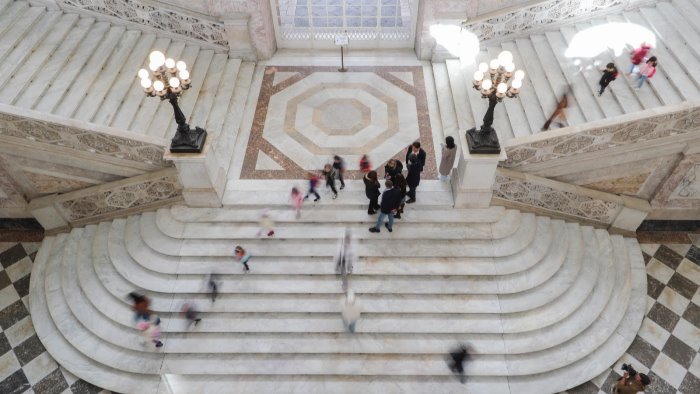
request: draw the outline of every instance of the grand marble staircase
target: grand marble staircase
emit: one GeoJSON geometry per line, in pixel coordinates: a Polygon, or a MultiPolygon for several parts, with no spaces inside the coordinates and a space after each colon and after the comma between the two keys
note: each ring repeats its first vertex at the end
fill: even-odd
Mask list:
{"type": "MultiPolygon", "coordinates": [[[[597,18],[538,33],[482,49],[474,64],[462,64],[459,59],[448,59],[445,64],[434,63],[434,78],[449,81],[460,127],[464,130],[480,126],[488,104],[472,86],[472,75],[479,63],[495,58],[501,50],[513,52],[515,65],[527,73],[519,100],[506,100],[496,107],[494,126],[502,141],[538,133],[556,106],[557,101],[570,85],[572,94],[566,117],[568,125],[576,125],[664,106],[669,106],[700,97],[700,78],[696,70],[700,69],[700,48],[697,44],[700,37],[700,4],[691,0],[658,1],[653,6],[597,18]],[[656,36],[656,45],[650,53],[660,59],[657,74],[648,81],[648,85],[637,90],[635,81],[623,75],[629,71],[630,64],[627,50],[617,57],[611,49],[591,58],[566,58],[565,53],[577,34],[596,26],[619,22],[636,24],[649,30],[656,36]],[[598,97],[600,70],[609,62],[615,62],[621,74],[602,96],[598,97]]],[[[609,37],[611,42],[620,37],[609,37]]],[[[588,45],[599,45],[595,41],[588,45]]]]}
{"type": "Polygon", "coordinates": [[[135,73],[147,64],[148,54],[157,48],[169,56],[186,62],[191,71],[192,88],[181,97],[180,105],[190,124],[200,126],[216,134],[223,129],[237,132],[240,118],[228,116],[236,108],[228,109],[237,94],[245,102],[248,86],[254,70],[254,64],[231,58],[226,54],[185,42],[158,36],[154,33],[129,29],[123,26],[60,11],[48,11],[43,7],[31,6],[25,0],[0,0],[0,86],[0,103],[20,108],[115,128],[127,132],[169,139],[176,131],[171,107],[154,98],[145,98],[135,73]]]}
{"type": "Polygon", "coordinates": [[[646,287],[644,264],[637,241],[597,229],[499,207],[478,210],[452,209],[450,190],[439,181],[424,181],[420,198],[395,225],[394,233],[369,234],[361,183],[352,180],[336,201],[326,197],[305,207],[299,221],[286,206],[286,193],[260,189],[254,181],[227,193],[228,205],[220,209],[173,207],[89,226],[46,238],[37,256],[31,279],[31,315],[41,341],[60,364],[81,378],[108,389],[128,393],[256,392],[315,393],[428,393],[541,393],[562,391],[590,379],[614,363],[634,339],[644,314],[646,287]],[[359,258],[350,282],[364,308],[355,334],[344,333],[340,317],[341,284],[334,274],[333,257],[344,227],[353,231],[359,258]],[[165,345],[160,351],[141,346],[126,294],[136,288],[152,296],[152,307],[161,317],[165,345]],[[452,377],[443,357],[458,342],[470,342],[475,353],[468,365],[466,388],[452,377]],[[275,238],[260,239],[255,235],[262,206],[269,207],[277,222],[275,238]],[[202,312],[203,321],[190,332],[178,312],[185,301],[194,302],[202,312]],[[237,243],[252,251],[251,273],[245,275],[231,256],[237,243]],[[203,282],[209,273],[219,274],[221,295],[212,305],[203,282]]]}

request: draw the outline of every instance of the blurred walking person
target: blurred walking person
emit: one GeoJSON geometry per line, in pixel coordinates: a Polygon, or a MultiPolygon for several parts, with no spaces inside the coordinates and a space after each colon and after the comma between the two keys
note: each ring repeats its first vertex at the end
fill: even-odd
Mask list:
{"type": "Polygon", "coordinates": [[[163,346],[163,344],[160,340],[161,331],[158,323],[156,323],[155,316],[150,317],[152,318],[146,320],[142,319],[137,322],[136,327],[139,330],[143,333],[146,340],[154,344],[155,347],[158,348],[163,346]]]}
{"type": "Polygon", "coordinates": [[[599,92],[599,96],[601,96],[609,84],[616,79],[619,73],[617,69],[614,64],[611,62],[606,65],[606,68],[603,70],[603,74],[599,82],[600,88],[599,92]]]}
{"type": "Polygon", "coordinates": [[[341,299],[341,304],[342,310],[341,314],[342,318],[345,328],[345,330],[353,334],[355,331],[356,324],[359,319],[361,315],[361,309],[360,304],[357,298],[352,290],[348,290],[345,294],[341,299]]]}
{"type": "Polygon", "coordinates": [[[272,217],[269,209],[264,209],[261,214],[259,221],[259,229],[256,236],[260,237],[263,232],[266,232],[268,237],[274,236],[274,221],[272,217]]]}
{"type": "Polygon", "coordinates": [[[215,302],[218,295],[219,284],[215,275],[213,273],[209,275],[208,276],[206,280],[206,286],[208,290],[212,304],[213,303],[215,302]]]}
{"type": "Polygon", "coordinates": [[[656,73],[657,59],[655,56],[652,56],[640,67],[638,76],[637,77],[638,84],[637,89],[641,88],[646,80],[653,77],[656,73]]]}
{"type": "Polygon", "coordinates": [[[338,193],[335,184],[336,172],[334,168],[331,164],[325,164],[323,169],[322,174],[325,178],[326,188],[330,188],[333,193],[333,199],[337,199],[338,193]]]}
{"type": "Polygon", "coordinates": [[[236,246],[234,253],[236,260],[242,263],[244,267],[244,273],[246,273],[250,272],[250,270],[248,264],[251,254],[245,250],[245,249],[240,246],[236,246]]]}
{"type": "Polygon", "coordinates": [[[630,59],[631,65],[628,75],[639,72],[639,66],[647,56],[651,48],[651,44],[647,43],[643,43],[639,48],[637,48],[630,53],[631,57],[630,59]]]}
{"type": "Polygon", "coordinates": [[[320,195],[317,193],[316,188],[321,178],[317,175],[312,173],[310,173],[306,176],[308,176],[309,186],[309,188],[306,195],[305,195],[304,199],[307,199],[313,193],[316,197],[313,202],[320,200],[320,195]]]}
{"type": "Polygon", "coordinates": [[[378,180],[376,171],[372,170],[367,173],[363,178],[365,189],[366,197],[370,200],[368,208],[368,214],[370,215],[375,214],[380,207],[379,203],[380,191],[380,184],[378,180]]]}
{"type": "Polygon", "coordinates": [[[566,119],[565,111],[568,106],[568,100],[569,90],[563,94],[561,98],[557,103],[555,110],[549,118],[542,127],[542,131],[550,130],[549,129],[552,123],[557,123],[560,127],[564,127],[564,123],[566,119]]]}
{"type": "Polygon", "coordinates": [[[448,365],[451,371],[457,376],[461,383],[466,383],[466,377],[464,371],[464,363],[469,357],[469,353],[468,348],[465,344],[461,344],[455,349],[449,352],[448,365]]]}
{"type": "Polygon", "coordinates": [[[372,170],[371,162],[370,161],[368,155],[364,154],[361,158],[359,164],[359,168],[361,172],[366,174],[372,170]]]}
{"type": "Polygon", "coordinates": [[[335,154],[333,163],[333,167],[336,171],[338,179],[340,182],[340,187],[339,189],[341,190],[345,188],[344,175],[345,169],[345,163],[343,159],[339,156],[335,154]]]}
{"type": "Polygon", "coordinates": [[[196,309],[193,304],[189,302],[185,302],[182,307],[180,312],[183,317],[187,320],[187,329],[191,329],[192,325],[197,326],[202,319],[199,317],[199,313],[196,309]]]}
{"type": "Polygon", "coordinates": [[[350,230],[346,228],[344,232],[344,236],[340,239],[335,258],[336,267],[335,268],[336,274],[340,276],[343,290],[347,292],[348,286],[348,277],[352,272],[355,258],[354,251],[354,247],[352,237],[350,230]]]}
{"type": "Polygon", "coordinates": [[[296,219],[300,219],[300,215],[301,209],[303,205],[304,198],[298,188],[294,187],[293,187],[290,194],[290,202],[292,206],[296,213],[296,219]]]}
{"type": "MultiPolygon", "coordinates": [[[[134,291],[129,293],[129,297],[132,301],[132,308],[135,314],[133,319],[136,321],[142,320],[149,321],[155,314],[150,308],[150,298],[140,293],[134,291]]],[[[160,318],[156,317],[156,324],[160,324],[160,318]]]]}

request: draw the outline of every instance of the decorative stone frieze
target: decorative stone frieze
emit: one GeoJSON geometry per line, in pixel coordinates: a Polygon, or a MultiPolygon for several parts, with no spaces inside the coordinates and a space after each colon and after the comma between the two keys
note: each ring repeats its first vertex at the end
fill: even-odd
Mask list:
{"type": "Polygon", "coordinates": [[[520,8],[507,12],[485,17],[467,21],[463,27],[476,35],[480,42],[489,41],[499,41],[529,34],[542,28],[567,23],[582,17],[590,18],[592,14],[599,14],[617,11],[634,6],[638,6],[652,2],[645,0],[551,0],[538,2],[527,7],[520,8]]]}
{"type": "Polygon", "coordinates": [[[178,180],[176,169],[172,168],[92,187],[64,194],[48,196],[32,200],[28,208],[45,229],[69,228],[128,215],[142,211],[156,208],[182,201],[182,187],[178,180]]]}
{"type": "Polygon", "coordinates": [[[123,137],[110,135],[54,122],[41,120],[0,112],[0,138],[6,138],[19,139],[36,143],[71,149],[81,152],[141,163],[162,168],[169,167],[173,164],[162,159],[166,147],[123,137]]]}
{"type": "Polygon", "coordinates": [[[503,167],[514,168],[536,163],[575,156],[590,152],[596,152],[664,138],[689,134],[700,130],[700,108],[688,108],[685,104],[681,110],[672,110],[667,113],[645,115],[634,120],[620,122],[615,119],[606,120],[604,125],[585,128],[581,127],[575,127],[563,132],[540,133],[520,143],[516,140],[512,140],[506,148],[508,158],[502,165],[503,167]]]}
{"type": "Polygon", "coordinates": [[[599,226],[616,229],[626,232],[634,232],[651,210],[650,205],[644,200],[601,192],[532,175],[504,169],[498,169],[493,187],[493,201],[498,204],[510,206],[543,214],[586,222],[599,226]]]}
{"type": "Polygon", "coordinates": [[[224,23],[208,18],[204,15],[196,16],[195,13],[176,10],[172,7],[167,8],[147,1],[123,0],[56,0],[62,9],[71,9],[81,12],[87,12],[118,19],[123,22],[132,23],[168,33],[186,37],[208,44],[220,47],[227,47],[228,43],[224,23]]]}

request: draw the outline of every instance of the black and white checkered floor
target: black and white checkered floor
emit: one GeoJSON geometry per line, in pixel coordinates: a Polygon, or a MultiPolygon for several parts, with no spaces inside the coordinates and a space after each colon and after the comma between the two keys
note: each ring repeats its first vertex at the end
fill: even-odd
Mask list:
{"type": "MultiPolygon", "coordinates": [[[[612,386],[619,376],[621,362],[630,363],[640,372],[646,373],[652,378],[652,385],[645,390],[647,394],[700,393],[700,272],[700,237],[692,244],[642,244],[647,270],[648,288],[647,313],[638,336],[626,353],[617,364],[596,378],[567,392],[593,394],[610,393],[612,386]]],[[[33,260],[40,243],[0,243],[0,394],[38,393],[100,393],[105,391],[77,378],[61,367],[49,356],[36,335],[28,311],[29,280],[33,260]]]]}
{"type": "Polygon", "coordinates": [[[0,243],[0,393],[5,394],[29,393],[48,394],[70,393],[81,394],[108,393],[103,390],[79,379],[58,365],[47,352],[36,335],[28,309],[29,281],[33,260],[41,243],[0,243]]]}

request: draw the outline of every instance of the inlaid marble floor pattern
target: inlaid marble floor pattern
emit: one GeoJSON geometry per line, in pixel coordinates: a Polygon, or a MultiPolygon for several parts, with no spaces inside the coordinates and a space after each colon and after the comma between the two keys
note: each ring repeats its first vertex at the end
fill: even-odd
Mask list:
{"type": "MultiPolygon", "coordinates": [[[[571,394],[592,394],[609,393],[619,376],[621,362],[631,363],[639,372],[647,373],[652,378],[652,384],[646,392],[655,394],[700,393],[700,236],[696,236],[693,243],[673,244],[641,243],[647,269],[648,288],[647,303],[647,313],[636,339],[621,360],[596,378],[567,392],[571,394]]],[[[17,243],[7,242],[0,245],[0,393],[35,393],[39,394],[98,393],[104,394],[108,392],[79,379],[62,368],[51,358],[37,338],[29,315],[27,298],[31,268],[39,243],[17,243]]]]}

